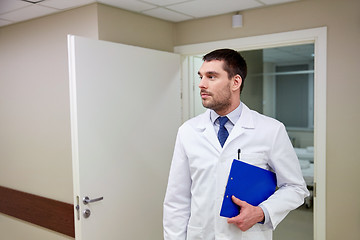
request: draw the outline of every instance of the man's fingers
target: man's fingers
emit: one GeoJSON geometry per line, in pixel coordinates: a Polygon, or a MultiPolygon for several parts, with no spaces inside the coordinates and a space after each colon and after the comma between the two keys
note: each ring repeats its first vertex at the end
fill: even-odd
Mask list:
{"type": "Polygon", "coordinates": [[[227,219],[227,221],[229,224],[233,224],[237,226],[240,230],[245,231],[249,229],[249,228],[241,217],[238,214],[238,216],[231,218],[227,219]]]}
{"type": "Polygon", "coordinates": [[[246,202],[239,199],[234,196],[232,196],[232,201],[237,205],[241,207],[245,205],[246,203],[246,202]]]}
{"type": "Polygon", "coordinates": [[[237,216],[230,218],[227,219],[227,222],[231,224],[231,223],[236,224],[238,224],[239,221],[241,221],[241,219],[240,215],[237,215],[237,216]]]}
{"type": "Polygon", "coordinates": [[[236,220],[234,218],[236,217],[231,217],[233,218],[228,218],[227,221],[229,223],[235,223],[236,220]]]}

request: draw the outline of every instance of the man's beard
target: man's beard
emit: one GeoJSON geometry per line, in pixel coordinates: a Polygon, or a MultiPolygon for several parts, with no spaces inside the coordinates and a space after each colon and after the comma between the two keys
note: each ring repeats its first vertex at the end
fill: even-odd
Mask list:
{"type": "Polygon", "coordinates": [[[231,101],[230,99],[231,95],[230,90],[226,91],[225,94],[217,95],[219,96],[218,99],[215,99],[213,94],[212,93],[205,90],[201,90],[199,94],[204,93],[208,94],[208,98],[210,98],[210,101],[205,101],[207,100],[202,99],[202,105],[206,108],[207,108],[211,109],[215,111],[219,111],[225,109],[226,109],[231,105],[231,101]]]}

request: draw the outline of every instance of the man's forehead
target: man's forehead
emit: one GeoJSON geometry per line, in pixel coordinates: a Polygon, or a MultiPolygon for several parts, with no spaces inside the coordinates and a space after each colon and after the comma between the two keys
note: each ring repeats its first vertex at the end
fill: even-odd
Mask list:
{"type": "Polygon", "coordinates": [[[215,72],[219,73],[223,71],[224,71],[223,66],[224,61],[220,60],[214,60],[210,61],[204,61],[201,67],[200,68],[198,73],[201,74],[199,73],[205,74],[203,73],[215,72]]]}

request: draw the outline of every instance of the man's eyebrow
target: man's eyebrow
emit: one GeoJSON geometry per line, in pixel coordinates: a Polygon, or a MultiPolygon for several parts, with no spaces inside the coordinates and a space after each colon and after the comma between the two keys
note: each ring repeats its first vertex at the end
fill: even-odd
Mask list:
{"type": "MultiPolygon", "coordinates": [[[[207,71],[209,72],[205,72],[204,74],[211,75],[219,75],[219,73],[215,71],[207,71]]],[[[198,71],[198,75],[201,75],[200,71],[198,71]]]]}

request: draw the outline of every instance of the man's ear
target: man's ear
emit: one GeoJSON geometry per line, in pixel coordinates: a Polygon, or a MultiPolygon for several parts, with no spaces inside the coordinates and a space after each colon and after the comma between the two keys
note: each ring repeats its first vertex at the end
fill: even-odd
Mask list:
{"type": "Polygon", "coordinates": [[[239,90],[242,84],[242,79],[240,75],[238,74],[234,76],[233,79],[233,87],[232,85],[233,91],[239,90]]]}

